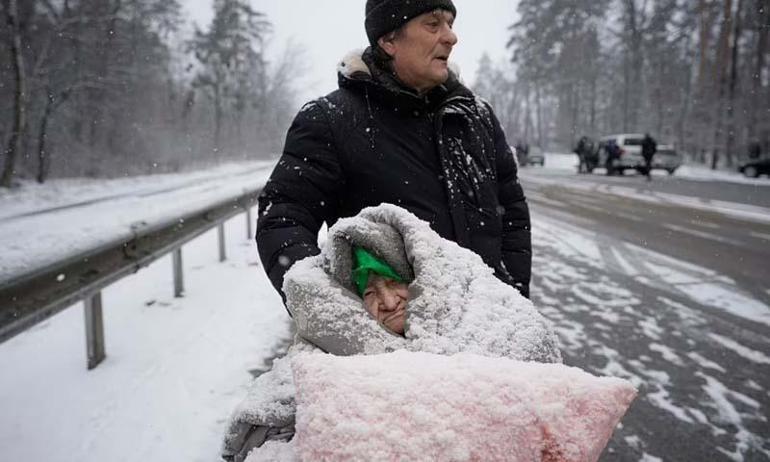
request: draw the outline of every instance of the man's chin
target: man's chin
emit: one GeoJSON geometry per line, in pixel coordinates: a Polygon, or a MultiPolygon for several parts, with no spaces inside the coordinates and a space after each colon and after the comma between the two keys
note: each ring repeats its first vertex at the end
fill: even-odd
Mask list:
{"type": "Polygon", "coordinates": [[[443,67],[438,71],[436,73],[436,80],[438,84],[442,84],[446,82],[448,80],[449,76],[449,71],[448,67],[443,67]]]}

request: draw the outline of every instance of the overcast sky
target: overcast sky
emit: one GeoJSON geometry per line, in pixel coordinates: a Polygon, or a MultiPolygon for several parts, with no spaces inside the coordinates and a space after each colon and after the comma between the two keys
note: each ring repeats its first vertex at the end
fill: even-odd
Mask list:
{"type": "MultiPolygon", "coordinates": [[[[363,25],[365,0],[251,0],[252,6],[258,11],[265,13],[274,26],[274,33],[269,52],[273,56],[285,48],[287,40],[291,39],[305,50],[308,72],[303,81],[303,90],[300,99],[304,101],[323,95],[337,88],[336,66],[338,62],[349,50],[366,47],[367,41],[363,25]]],[[[503,59],[508,55],[505,45],[508,38],[507,27],[515,21],[515,11],[518,0],[453,0],[458,11],[455,27],[459,40],[450,59],[460,66],[463,79],[470,85],[473,81],[479,59],[485,51],[495,60],[503,59]]],[[[189,17],[203,29],[207,28],[212,16],[212,0],[181,0],[189,17]]]]}

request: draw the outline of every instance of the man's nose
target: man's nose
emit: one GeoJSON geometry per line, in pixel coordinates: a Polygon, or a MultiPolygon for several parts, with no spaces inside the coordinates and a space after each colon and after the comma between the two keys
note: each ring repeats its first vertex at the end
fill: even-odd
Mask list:
{"type": "Polygon", "coordinates": [[[458,40],[457,36],[451,27],[447,24],[448,25],[444,25],[444,28],[442,36],[442,42],[452,47],[457,44],[458,40]]]}

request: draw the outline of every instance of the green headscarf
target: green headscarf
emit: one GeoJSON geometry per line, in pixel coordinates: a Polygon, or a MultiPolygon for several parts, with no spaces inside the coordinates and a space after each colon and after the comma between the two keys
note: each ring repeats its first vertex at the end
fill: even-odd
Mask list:
{"type": "Polygon", "coordinates": [[[403,278],[387,263],[363,248],[355,246],[354,251],[352,278],[360,296],[363,297],[371,273],[373,272],[377,274],[400,282],[404,282],[403,278]]]}

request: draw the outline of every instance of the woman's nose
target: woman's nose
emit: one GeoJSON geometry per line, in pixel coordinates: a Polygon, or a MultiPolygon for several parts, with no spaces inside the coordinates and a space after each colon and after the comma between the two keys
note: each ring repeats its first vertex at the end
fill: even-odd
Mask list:
{"type": "Polygon", "coordinates": [[[381,306],[384,311],[393,311],[397,309],[399,304],[399,296],[393,291],[387,290],[382,294],[381,299],[382,303],[381,306]]]}

